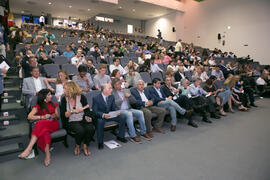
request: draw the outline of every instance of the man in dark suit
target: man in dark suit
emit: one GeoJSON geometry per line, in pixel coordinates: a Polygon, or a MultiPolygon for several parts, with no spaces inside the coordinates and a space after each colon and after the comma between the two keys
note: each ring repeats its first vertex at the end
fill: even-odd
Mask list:
{"type": "Polygon", "coordinates": [[[144,115],[147,132],[151,137],[153,137],[152,130],[151,126],[152,114],[153,113],[157,114],[157,119],[155,122],[153,130],[160,133],[164,134],[166,132],[165,131],[161,129],[164,119],[164,118],[166,114],[166,110],[163,108],[155,106],[153,106],[153,101],[148,91],[146,90],[144,90],[144,84],[145,84],[143,80],[139,80],[137,83],[137,84],[136,88],[132,88],[130,91],[133,96],[135,97],[136,101],[136,108],[142,110],[144,115]]]}
{"type": "Polygon", "coordinates": [[[118,122],[119,126],[119,132],[117,138],[117,140],[122,141],[120,142],[126,143],[127,141],[124,136],[125,136],[125,120],[121,115],[120,117],[120,112],[118,112],[117,117],[110,118],[109,112],[118,110],[117,109],[114,97],[112,94],[112,88],[111,84],[103,84],[101,87],[101,93],[97,96],[93,98],[93,111],[96,113],[97,119],[96,125],[97,127],[98,149],[103,149],[103,145],[104,127],[106,121],[114,121],[118,122]]]}
{"type": "Polygon", "coordinates": [[[184,116],[188,117],[192,114],[192,110],[186,110],[181,107],[175,102],[172,99],[172,97],[167,98],[162,89],[160,89],[161,85],[161,80],[158,78],[154,78],[152,82],[154,86],[149,88],[149,92],[153,100],[155,106],[156,104],[158,107],[162,107],[168,110],[169,110],[171,117],[171,131],[175,131],[176,129],[177,120],[176,111],[180,113],[182,115],[186,115],[184,116]]]}
{"type": "MultiPolygon", "coordinates": [[[[180,106],[186,109],[187,110],[193,110],[192,102],[191,101],[187,96],[181,95],[180,90],[179,88],[178,90],[178,85],[176,85],[172,84],[172,78],[169,76],[167,76],[165,80],[165,83],[161,88],[167,98],[169,98],[171,97],[173,101],[174,101],[180,106]]],[[[192,116],[189,116],[188,119],[188,125],[192,126],[192,127],[196,128],[199,126],[192,120],[192,116]]]]}

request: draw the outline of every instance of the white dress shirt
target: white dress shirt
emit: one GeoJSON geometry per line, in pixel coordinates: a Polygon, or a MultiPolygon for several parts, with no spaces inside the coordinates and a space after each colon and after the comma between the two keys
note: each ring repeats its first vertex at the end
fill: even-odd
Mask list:
{"type": "Polygon", "coordinates": [[[160,72],[164,71],[160,68],[159,67],[157,64],[150,64],[151,66],[151,71],[153,72],[155,72],[162,71],[160,72]]]}
{"type": "Polygon", "coordinates": [[[34,82],[35,86],[36,92],[39,92],[42,88],[41,80],[39,78],[35,78],[33,77],[34,82]]]}

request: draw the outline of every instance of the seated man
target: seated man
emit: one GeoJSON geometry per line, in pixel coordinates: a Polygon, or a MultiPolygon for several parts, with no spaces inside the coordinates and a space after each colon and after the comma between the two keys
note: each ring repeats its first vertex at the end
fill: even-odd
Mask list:
{"type": "Polygon", "coordinates": [[[188,117],[192,114],[192,110],[186,110],[181,107],[175,102],[173,101],[171,97],[167,99],[162,89],[160,89],[161,85],[161,80],[158,78],[154,78],[152,81],[153,85],[154,86],[149,88],[149,92],[151,96],[151,100],[152,98],[155,106],[156,104],[158,107],[162,107],[169,111],[172,119],[171,120],[171,131],[175,131],[176,129],[177,120],[176,111],[180,113],[182,115],[186,115],[184,116],[188,117]]]}
{"type": "Polygon", "coordinates": [[[100,69],[98,74],[94,76],[94,82],[96,89],[100,90],[101,86],[104,84],[109,84],[111,83],[111,79],[110,76],[106,75],[106,73],[107,65],[105,64],[100,64],[100,69]]]}
{"type": "Polygon", "coordinates": [[[219,66],[217,65],[216,65],[214,70],[212,71],[211,75],[215,76],[217,79],[218,80],[224,80],[224,76],[222,71],[221,71],[219,66]]]}
{"type": "Polygon", "coordinates": [[[33,76],[26,78],[24,78],[23,81],[22,93],[25,97],[25,101],[24,104],[25,104],[27,108],[29,108],[30,102],[33,97],[33,96],[37,95],[38,92],[42,89],[43,89],[47,88],[45,83],[44,80],[45,79],[44,77],[40,77],[39,68],[37,67],[32,67],[31,70],[31,75],[33,76]]]}
{"type": "Polygon", "coordinates": [[[103,149],[103,144],[104,128],[105,122],[110,121],[114,121],[118,122],[119,126],[119,130],[117,138],[120,141],[126,143],[127,141],[125,138],[125,120],[123,116],[120,116],[120,112],[119,112],[117,117],[111,118],[110,117],[109,112],[118,110],[117,109],[114,97],[115,96],[111,95],[112,91],[112,86],[109,84],[104,84],[101,88],[101,93],[93,98],[93,106],[92,108],[95,113],[97,117],[96,127],[97,131],[98,147],[99,149],[103,149]]]}
{"type": "Polygon", "coordinates": [[[58,43],[53,43],[52,48],[52,49],[49,54],[50,57],[54,58],[61,55],[63,53],[59,50],[58,49],[58,43]]]}
{"type": "Polygon", "coordinates": [[[83,64],[86,64],[86,61],[84,56],[81,51],[78,50],[76,56],[72,57],[71,60],[71,64],[73,64],[77,67],[78,67],[83,64]]]}
{"type": "MultiPolygon", "coordinates": [[[[210,114],[210,117],[213,118],[219,119],[221,117],[216,114],[216,109],[215,104],[213,104],[211,100],[205,97],[208,93],[201,87],[201,82],[203,81],[199,78],[197,78],[194,83],[189,86],[189,90],[192,96],[197,96],[200,101],[204,101],[204,102],[207,106],[208,110],[210,114]]],[[[212,123],[211,121],[204,117],[203,120],[204,121],[208,123],[212,123]]]]}
{"type": "Polygon", "coordinates": [[[165,115],[166,115],[166,111],[164,108],[158,107],[153,105],[153,101],[148,91],[144,89],[145,84],[143,80],[138,80],[136,88],[132,88],[131,90],[131,94],[135,97],[136,101],[136,108],[141,110],[144,114],[144,118],[145,118],[147,134],[151,137],[153,137],[152,130],[151,119],[152,121],[152,113],[154,113],[157,115],[157,119],[155,122],[154,126],[153,131],[164,134],[166,132],[160,127],[162,127],[165,115]]]}
{"type": "Polygon", "coordinates": [[[71,50],[71,46],[70,45],[66,45],[66,50],[63,54],[63,56],[64,56],[69,59],[70,59],[75,56],[75,53],[71,50]]]}
{"type": "Polygon", "coordinates": [[[32,55],[30,55],[30,56],[23,59],[21,63],[23,72],[23,77],[25,78],[30,77],[32,76],[31,72],[33,67],[37,67],[38,68],[40,73],[45,77],[46,75],[46,73],[43,67],[37,63],[36,58],[32,55]]]}
{"type": "Polygon", "coordinates": [[[81,88],[83,92],[87,92],[91,91],[91,90],[94,86],[94,84],[90,74],[88,73],[87,72],[87,67],[84,65],[80,65],[78,68],[78,75],[74,76],[73,76],[72,80],[79,85],[80,89],[81,88]]]}
{"type": "Polygon", "coordinates": [[[114,78],[112,82],[112,85],[114,89],[113,94],[115,98],[117,109],[119,109],[121,113],[121,115],[125,116],[126,122],[129,130],[129,134],[131,138],[131,140],[137,143],[141,143],[140,139],[137,136],[135,131],[133,117],[134,117],[139,121],[140,127],[140,132],[141,136],[145,138],[147,140],[151,140],[151,137],[146,133],[146,129],[144,117],[142,111],[131,108],[131,105],[135,104],[136,100],[130,93],[129,90],[125,90],[121,88],[122,81],[118,78],[114,78]]]}
{"type": "Polygon", "coordinates": [[[129,70],[129,71],[126,76],[126,87],[131,87],[129,86],[133,87],[137,87],[136,86],[139,80],[143,80],[142,79],[139,73],[137,72],[135,72],[134,67],[130,67],[129,70]]]}
{"type": "Polygon", "coordinates": [[[41,50],[41,54],[38,60],[38,64],[42,65],[49,64],[53,64],[54,62],[52,59],[47,57],[46,52],[42,51],[41,50]]]}
{"type": "MultiPolygon", "coordinates": [[[[180,89],[178,89],[178,85],[176,85],[172,84],[172,78],[169,76],[167,76],[165,80],[165,84],[160,88],[162,89],[164,93],[167,98],[171,98],[173,100],[180,106],[186,109],[187,110],[193,110],[193,108],[191,100],[187,99],[189,98],[185,96],[180,94],[180,89]]],[[[192,116],[189,116],[188,119],[188,125],[192,126],[192,127],[196,128],[199,126],[192,120],[192,116]]]]}
{"type": "Polygon", "coordinates": [[[93,60],[92,59],[88,59],[90,60],[87,60],[87,72],[91,75],[98,74],[98,71],[93,64],[93,60]]]}
{"type": "Polygon", "coordinates": [[[118,69],[119,70],[121,75],[127,74],[126,73],[124,69],[120,64],[120,59],[119,58],[115,58],[113,61],[113,65],[112,63],[109,67],[109,69],[111,73],[116,69],[118,69]]]}

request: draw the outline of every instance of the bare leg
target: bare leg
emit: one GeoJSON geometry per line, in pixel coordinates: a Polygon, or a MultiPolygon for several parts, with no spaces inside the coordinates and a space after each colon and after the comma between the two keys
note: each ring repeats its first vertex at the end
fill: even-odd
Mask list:
{"type": "Polygon", "coordinates": [[[34,135],[32,135],[29,143],[27,147],[19,156],[21,158],[26,158],[31,152],[33,147],[37,140],[37,137],[34,135]]]}
{"type": "Polygon", "coordinates": [[[49,166],[50,164],[50,159],[51,161],[50,156],[49,146],[50,145],[46,144],[45,151],[45,157],[44,162],[45,166],[49,166]]]}
{"type": "Polygon", "coordinates": [[[91,153],[88,149],[87,145],[85,144],[83,144],[84,154],[87,156],[91,155],[91,153]]]}
{"type": "Polygon", "coordinates": [[[76,155],[79,155],[80,153],[80,145],[78,145],[76,144],[74,151],[75,156],[76,155]]]}
{"type": "Polygon", "coordinates": [[[221,99],[218,97],[216,97],[216,101],[219,106],[220,106],[220,110],[219,110],[221,115],[225,116],[226,114],[223,109],[223,106],[221,104],[221,99]]]}
{"type": "Polygon", "coordinates": [[[230,112],[234,113],[234,111],[232,107],[232,100],[231,95],[228,100],[228,104],[230,111],[230,112]]]}

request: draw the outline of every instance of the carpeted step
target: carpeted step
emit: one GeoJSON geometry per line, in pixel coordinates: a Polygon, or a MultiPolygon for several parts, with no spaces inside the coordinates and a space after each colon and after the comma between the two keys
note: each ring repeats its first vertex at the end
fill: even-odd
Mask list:
{"type": "Polygon", "coordinates": [[[17,159],[19,154],[24,150],[24,147],[22,143],[13,143],[15,144],[11,144],[3,146],[0,147],[0,162],[5,162],[10,160],[17,159]]]}
{"type": "Polygon", "coordinates": [[[4,112],[15,111],[19,109],[23,109],[24,107],[20,105],[22,104],[18,103],[8,103],[6,104],[2,104],[2,111],[4,112]]]}

